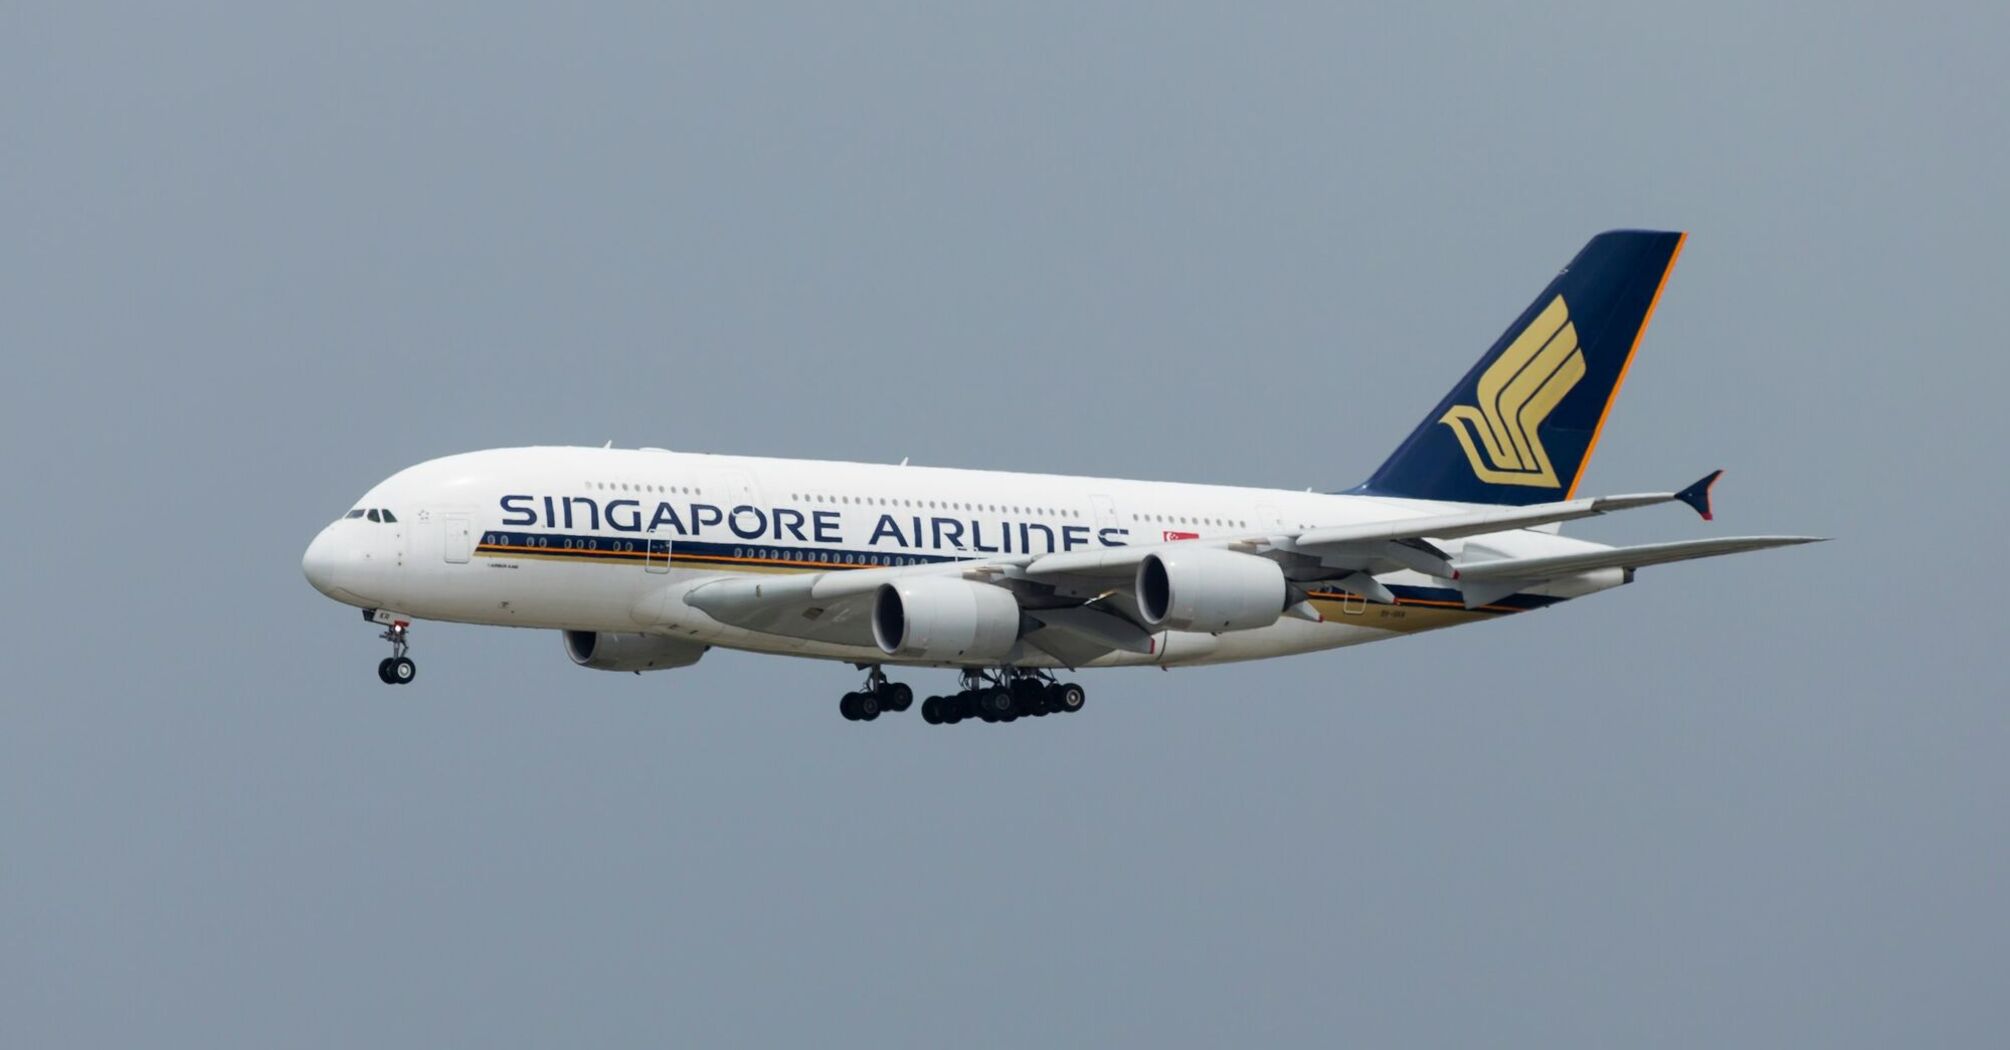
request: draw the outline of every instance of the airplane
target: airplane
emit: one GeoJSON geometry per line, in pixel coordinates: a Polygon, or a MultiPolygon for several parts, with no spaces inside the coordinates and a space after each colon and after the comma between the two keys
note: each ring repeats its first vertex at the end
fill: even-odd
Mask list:
{"type": "Polygon", "coordinates": [[[1618,511],[1679,502],[1712,520],[1711,490],[1721,470],[1675,492],[1579,497],[1577,488],[1687,234],[1615,230],[1594,236],[1365,483],[1334,493],[922,467],[589,447],[498,448],[437,458],[392,474],[314,538],[303,556],[303,574],[325,596],[360,609],[393,649],[377,670],[387,685],[414,681],[410,626],[419,619],[557,630],[569,659],[585,668],[636,673],[690,666],[712,647],[848,662],[866,677],[838,703],[845,719],[866,722],[911,706],[914,690],[887,677],[887,668],[950,668],[960,688],[921,703],[926,723],[999,722],[1082,710],[1086,690],[1059,674],[1104,667],[1187,667],[1313,652],[1527,613],[1624,585],[1647,566],[1818,541],[1808,536],[1709,537],[1616,548],[1560,535],[1561,524],[1618,511]]]}

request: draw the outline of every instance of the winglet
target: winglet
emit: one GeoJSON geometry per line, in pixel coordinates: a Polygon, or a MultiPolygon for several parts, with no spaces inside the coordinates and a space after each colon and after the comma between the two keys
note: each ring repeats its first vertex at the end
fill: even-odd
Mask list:
{"type": "Polygon", "coordinates": [[[1675,498],[1693,508],[1703,520],[1710,521],[1714,519],[1711,501],[1711,490],[1724,472],[1720,469],[1713,472],[1677,493],[1675,498]]]}

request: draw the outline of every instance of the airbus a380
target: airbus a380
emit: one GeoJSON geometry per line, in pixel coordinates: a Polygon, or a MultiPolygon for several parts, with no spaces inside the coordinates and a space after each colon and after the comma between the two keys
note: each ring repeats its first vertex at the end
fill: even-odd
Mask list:
{"type": "Polygon", "coordinates": [[[411,683],[410,624],[422,619],[560,630],[568,657],[586,668],[637,672],[690,666],[712,646],[853,663],[866,678],[838,704],[846,719],[867,721],[911,706],[913,690],[886,677],[889,667],[953,668],[961,688],[921,704],[931,725],[1079,711],[1086,693],[1056,674],[1091,667],[1200,665],[1312,652],[1525,613],[1630,583],[1641,567],[1813,541],[1812,537],[1753,535],[1614,547],[1560,536],[1561,523],[1627,509],[1682,502],[1708,520],[1714,473],[1679,491],[1579,498],[1578,485],[1685,238],[1680,232],[1612,231],[1593,238],[1364,484],[1336,493],[604,448],[507,448],[447,456],[404,469],[376,486],[311,542],[302,561],[306,578],[324,595],[361,609],[393,648],[378,672],[386,684],[411,683]]]}

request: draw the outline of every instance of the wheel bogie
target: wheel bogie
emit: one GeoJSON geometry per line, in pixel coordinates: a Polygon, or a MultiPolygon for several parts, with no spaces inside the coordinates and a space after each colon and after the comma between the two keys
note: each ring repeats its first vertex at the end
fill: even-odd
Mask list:
{"type": "MultiPolygon", "coordinates": [[[[975,686],[950,694],[926,697],[921,704],[921,720],[930,725],[953,725],[970,718],[990,723],[1009,723],[1024,717],[1043,717],[1050,714],[1066,714],[1080,709],[1085,695],[1079,686],[1029,674],[1009,676],[978,675],[966,673],[965,684],[975,686]]],[[[913,690],[905,684],[888,681],[875,669],[863,689],[845,694],[839,703],[840,713],[849,721],[873,721],[881,714],[905,712],[914,704],[913,690]]]]}

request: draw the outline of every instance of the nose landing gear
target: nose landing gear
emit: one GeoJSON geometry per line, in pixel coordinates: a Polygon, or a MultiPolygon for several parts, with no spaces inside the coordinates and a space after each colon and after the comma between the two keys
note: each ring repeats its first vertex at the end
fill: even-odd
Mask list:
{"type": "Polygon", "coordinates": [[[382,622],[388,624],[380,637],[392,645],[393,655],[382,660],[378,666],[378,676],[383,683],[391,685],[409,684],[416,677],[416,663],[407,655],[409,647],[408,637],[410,621],[390,617],[378,610],[365,610],[365,618],[373,623],[382,622]]]}

